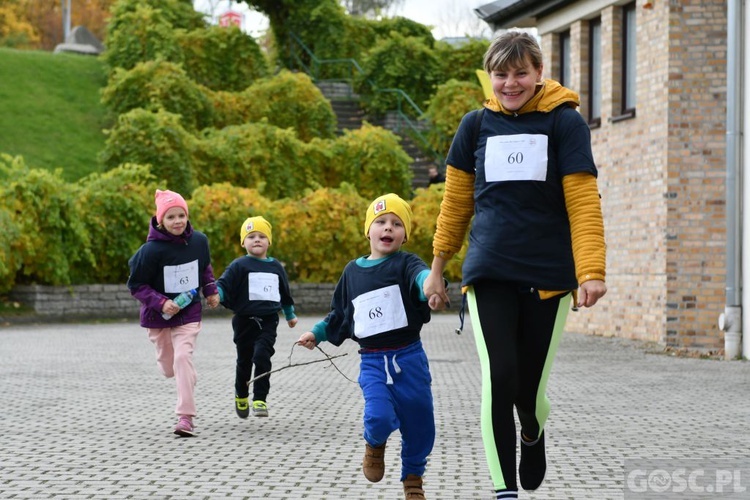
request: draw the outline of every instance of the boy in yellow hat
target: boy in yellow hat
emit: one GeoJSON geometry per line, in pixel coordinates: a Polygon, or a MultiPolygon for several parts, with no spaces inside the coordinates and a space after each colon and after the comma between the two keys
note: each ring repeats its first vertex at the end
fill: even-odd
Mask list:
{"type": "Polygon", "coordinates": [[[429,271],[427,266],[418,256],[401,250],[401,246],[408,240],[411,228],[412,211],[408,203],[395,194],[391,193],[376,198],[370,205],[365,215],[364,234],[370,241],[370,254],[348,262],[335,289],[330,311],[326,318],[300,337],[297,343],[311,349],[324,340],[339,346],[349,337],[359,343],[361,359],[359,382],[364,396],[364,429],[365,449],[363,472],[368,481],[377,482],[384,477],[384,453],[387,440],[392,432],[399,429],[402,437],[401,475],[406,499],[424,499],[423,480],[427,459],[434,445],[435,432],[431,378],[427,358],[420,339],[422,325],[430,321],[430,309],[421,287],[429,271]]]}
{"type": "MultiPolygon", "coordinates": [[[[217,282],[221,304],[234,312],[232,324],[237,355],[235,385],[235,409],[238,416],[244,419],[248,417],[250,410],[248,383],[253,376],[253,365],[256,376],[272,371],[271,359],[275,352],[274,346],[279,322],[279,310],[283,312],[289,327],[294,327],[297,321],[287,275],[281,263],[268,255],[268,249],[272,243],[272,225],[262,216],[246,218],[240,229],[240,242],[248,254],[236,259],[228,266],[217,282]]],[[[270,389],[270,375],[255,380],[253,387],[252,410],[255,417],[268,417],[267,397],[270,389]]]]}

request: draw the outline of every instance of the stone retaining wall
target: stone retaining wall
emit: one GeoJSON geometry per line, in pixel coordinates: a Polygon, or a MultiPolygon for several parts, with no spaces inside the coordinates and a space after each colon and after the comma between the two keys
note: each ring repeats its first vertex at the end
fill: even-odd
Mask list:
{"type": "MultiPolygon", "coordinates": [[[[10,294],[10,299],[21,303],[34,311],[35,315],[44,319],[72,319],[121,318],[138,318],[139,303],[132,297],[125,285],[100,285],[54,286],[30,285],[15,287],[10,294]]],[[[295,310],[297,314],[324,314],[328,311],[335,284],[299,284],[291,283],[291,291],[295,301],[295,310]]],[[[454,309],[458,310],[461,301],[459,288],[455,285],[449,290],[454,309]]],[[[213,310],[205,307],[203,312],[207,315],[232,314],[223,307],[213,310]]]]}

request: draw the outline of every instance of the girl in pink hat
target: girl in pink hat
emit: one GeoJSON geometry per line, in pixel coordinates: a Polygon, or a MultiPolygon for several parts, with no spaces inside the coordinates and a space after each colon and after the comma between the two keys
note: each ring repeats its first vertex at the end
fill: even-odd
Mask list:
{"type": "Polygon", "coordinates": [[[177,399],[176,412],[179,418],[173,433],[183,437],[195,436],[193,418],[196,414],[194,391],[197,378],[192,359],[196,339],[201,328],[202,308],[198,290],[202,290],[210,308],[218,307],[219,297],[210,260],[209,244],[206,235],[193,229],[188,218],[188,207],[183,197],[176,192],[156,190],[155,197],[156,211],[151,220],[147,240],[129,260],[130,274],[127,285],[131,293],[140,303],[140,325],[146,329],[150,340],[155,345],[157,363],[164,376],[176,379],[177,399]],[[183,305],[179,300],[184,292],[192,293],[183,305]]]}

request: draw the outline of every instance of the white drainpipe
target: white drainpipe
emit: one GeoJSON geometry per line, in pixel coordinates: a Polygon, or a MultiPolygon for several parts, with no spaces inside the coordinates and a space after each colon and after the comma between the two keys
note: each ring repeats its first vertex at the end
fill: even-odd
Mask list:
{"type": "Polygon", "coordinates": [[[720,315],[719,326],[724,332],[725,359],[735,359],[743,355],[742,342],[742,229],[742,155],[742,111],[744,106],[742,98],[743,47],[744,43],[742,26],[744,21],[743,0],[728,0],[727,33],[727,75],[726,166],[726,301],[724,313],[720,315]]]}

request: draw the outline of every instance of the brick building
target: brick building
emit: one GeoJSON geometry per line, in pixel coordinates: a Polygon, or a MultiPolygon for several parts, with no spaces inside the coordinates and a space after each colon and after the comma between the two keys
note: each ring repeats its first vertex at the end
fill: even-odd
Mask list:
{"type": "Polygon", "coordinates": [[[607,0],[502,1],[492,2],[476,9],[476,13],[495,29],[536,27],[545,58],[544,75],[560,81],[581,94],[581,113],[590,123],[595,160],[599,169],[607,243],[608,295],[594,308],[569,315],[569,330],[655,341],[663,345],[702,351],[723,349],[725,338],[717,322],[728,301],[727,270],[727,97],[727,0],[641,0],[626,2],[607,0]]]}

